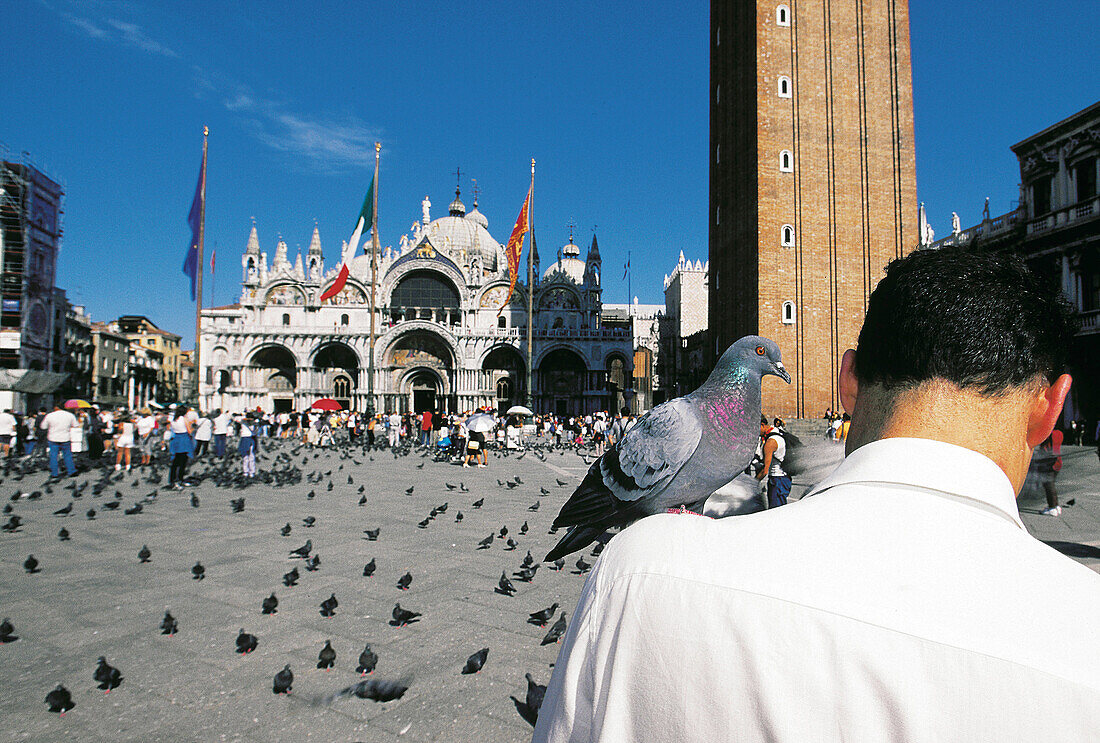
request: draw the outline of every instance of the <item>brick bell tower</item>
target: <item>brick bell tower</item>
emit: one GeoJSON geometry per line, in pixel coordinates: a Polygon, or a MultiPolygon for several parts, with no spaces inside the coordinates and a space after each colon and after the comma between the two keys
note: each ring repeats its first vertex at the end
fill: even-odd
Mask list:
{"type": "Polygon", "coordinates": [[[907,0],[711,0],[710,83],[709,323],[716,356],[741,335],[759,334],[777,341],[794,384],[765,384],[764,411],[769,415],[816,417],[840,404],[836,381],[841,353],[855,345],[870,294],[888,262],[917,248],[918,238],[908,11],[907,0]]]}

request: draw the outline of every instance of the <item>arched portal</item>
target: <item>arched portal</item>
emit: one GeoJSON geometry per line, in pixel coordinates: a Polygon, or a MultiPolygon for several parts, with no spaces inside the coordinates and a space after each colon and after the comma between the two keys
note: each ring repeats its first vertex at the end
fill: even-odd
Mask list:
{"type": "MultiPolygon", "coordinates": [[[[297,363],[293,354],[285,346],[271,345],[260,349],[253,354],[249,364],[249,371],[251,378],[251,386],[264,388],[270,400],[272,409],[276,412],[293,410],[293,400],[297,382],[297,363]]],[[[219,386],[227,380],[219,378],[219,386]]]]}
{"type": "Polygon", "coordinates": [[[584,400],[583,393],[587,386],[587,367],[583,359],[575,352],[569,349],[561,348],[549,352],[543,357],[538,370],[538,385],[540,401],[540,408],[560,416],[579,415],[584,413],[584,400]]]}
{"type": "Polygon", "coordinates": [[[503,414],[510,406],[526,402],[526,367],[518,351],[513,346],[498,346],[487,354],[482,364],[486,387],[493,391],[498,412],[503,414]]]}
{"type": "Polygon", "coordinates": [[[452,396],[455,362],[450,347],[439,335],[428,330],[418,330],[401,335],[387,350],[384,357],[384,365],[390,377],[389,389],[395,391],[386,395],[385,408],[392,412],[422,412],[427,409],[451,412],[457,408],[457,400],[452,396]]]}
{"type": "Polygon", "coordinates": [[[354,409],[355,393],[359,372],[359,360],[355,352],[347,345],[337,342],[331,342],[323,346],[315,353],[313,365],[315,372],[319,373],[320,392],[337,400],[344,409],[349,410],[354,409]]]}

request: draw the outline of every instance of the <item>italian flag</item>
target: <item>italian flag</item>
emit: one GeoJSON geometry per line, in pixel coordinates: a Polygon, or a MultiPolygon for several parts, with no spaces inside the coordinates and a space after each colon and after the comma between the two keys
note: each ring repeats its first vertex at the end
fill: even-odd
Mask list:
{"type": "Polygon", "coordinates": [[[359,242],[365,227],[369,225],[372,229],[376,229],[376,216],[373,212],[375,184],[373,178],[365,198],[354,230],[343,255],[341,267],[338,275],[334,282],[320,297],[322,302],[327,300],[336,295],[343,289],[350,274],[349,265],[357,250],[359,242]]]}

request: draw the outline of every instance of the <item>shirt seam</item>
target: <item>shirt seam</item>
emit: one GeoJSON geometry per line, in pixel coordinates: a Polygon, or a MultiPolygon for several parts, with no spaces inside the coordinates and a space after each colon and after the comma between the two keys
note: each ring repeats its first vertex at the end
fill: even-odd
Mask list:
{"type": "MultiPolygon", "coordinates": [[[[1030,670],[1048,677],[1086,688],[1095,688],[1076,680],[1007,658],[914,634],[910,632],[839,612],[769,594],[738,587],[725,586],[703,581],[697,579],[650,571],[636,571],[626,574],[620,574],[610,579],[609,592],[620,581],[638,577],[653,577],[685,582],[708,588],[719,588],[744,595],[774,600],[788,605],[831,616],[842,618],[864,626],[875,628],[945,648],[949,648],[977,656],[1010,664],[1017,668],[1030,670]]],[[[599,596],[600,603],[604,597],[599,596]]]]}

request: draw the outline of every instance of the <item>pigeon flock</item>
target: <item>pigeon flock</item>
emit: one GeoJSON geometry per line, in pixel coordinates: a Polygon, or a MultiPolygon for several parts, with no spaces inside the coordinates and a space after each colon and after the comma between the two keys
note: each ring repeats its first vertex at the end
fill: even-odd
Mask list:
{"type": "MultiPolygon", "coordinates": [[[[427,448],[406,445],[395,452],[338,446],[316,451],[294,441],[264,440],[257,483],[241,477],[237,457],[193,463],[185,494],[164,490],[164,463],[120,473],[102,465],[50,483],[41,471],[12,467],[0,473],[0,489],[9,486],[0,530],[0,563],[8,576],[0,588],[0,661],[35,697],[16,702],[21,715],[53,715],[69,724],[116,713],[117,706],[156,690],[162,662],[195,678],[192,694],[208,694],[209,660],[188,662],[190,648],[207,648],[232,670],[235,683],[309,707],[392,703],[414,694],[425,699],[467,677],[462,694],[494,696],[512,718],[517,740],[535,723],[547,682],[588,564],[578,560],[576,572],[535,560],[552,545],[551,521],[583,473],[576,452],[540,447],[516,474],[517,455],[497,451],[488,472],[458,473],[427,448]],[[66,580],[74,580],[97,596],[66,633],[87,634],[62,652],[54,635],[62,630],[21,607],[66,599],[66,580]],[[441,582],[439,574],[451,565],[461,566],[459,579],[441,582]],[[303,626],[315,641],[310,659],[306,641],[292,634],[303,626]],[[500,618],[457,623],[466,613],[500,618]],[[111,641],[121,624],[127,642],[111,641]],[[439,654],[425,664],[423,646],[439,654]],[[516,654],[517,634],[526,650],[516,654]],[[92,692],[113,701],[107,707],[92,692]]],[[[12,709],[0,709],[0,718],[13,730],[12,709]]]]}

